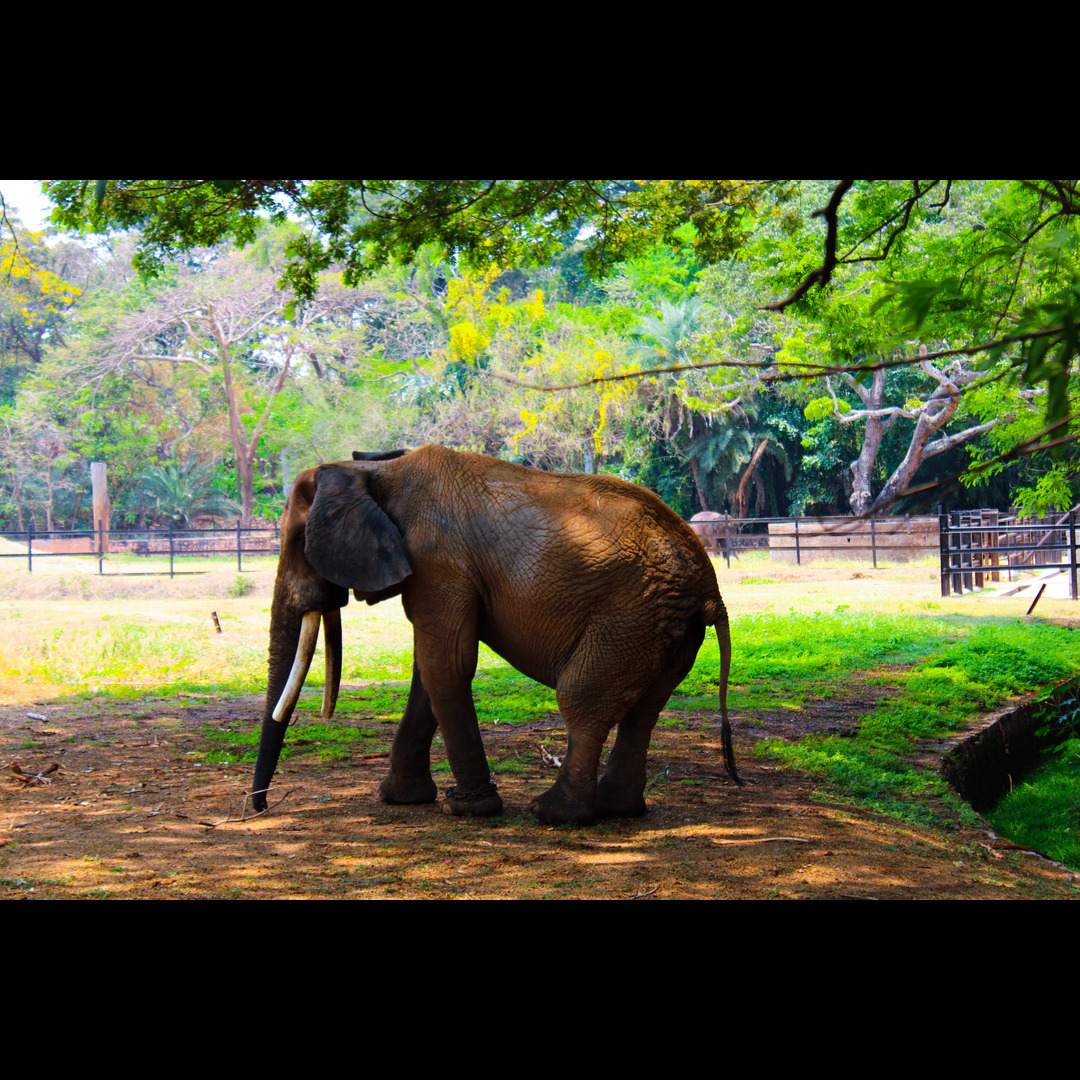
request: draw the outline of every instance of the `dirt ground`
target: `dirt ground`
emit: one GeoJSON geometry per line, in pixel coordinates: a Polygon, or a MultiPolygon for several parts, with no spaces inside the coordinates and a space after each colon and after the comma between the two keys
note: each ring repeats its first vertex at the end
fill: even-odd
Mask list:
{"type": "MultiPolygon", "coordinates": [[[[747,785],[737,789],[723,774],[715,717],[698,717],[679,727],[657,727],[650,755],[649,811],[644,817],[583,827],[544,827],[525,808],[555,775],[540,764],[539,741],[561,729],[557,715],[522,725],[490,725],[483,735],[494,763],[532,759],[531,771],[495,774],[507,809],[499,819],[453,819],[432,806],[390,807],[376,801],[375,789],[387,767],[384,759],[345,762],[289,761],[275,777],[270,814],[242,821],[250,767],[198,763],[193,752],[207,748],[206,727],[251,720],[260,706],[255,698],[180,704],[175,698],[140,701],[129,709],[97,702],[0,709],[0,744],[5,762],[17,761],[22,777],[7,767],[0,788],[0,898],[82,898],[737,899],[1065,898],[1080,895],[1080,875],[1027,852],[995,849],[990,832],[939,831],[908,826],[849,807],[815,800],[813,783],[790,770],[769,767],[747,754],[746,726],[735,716],[736,748],[747,785]]],[[[856,721],[867,702],[819,702],[800,722],[834,730],[856,721]]],[[[777,714],[754,734],[783,734],[789,722],[777,714]]]]}
{"type": "MultiPolygon", "coordinates": [[[[483,734],[507,811],[498,819],[458,819],[442,816],[437,806],[391,807],[378,802],[374,792],[388,765],[381,757],[329,763],[302,756],[286,762],[275,777],[269,814],[243,820],[251,765],[209,765],[198,756],[212,747],[207,733],[222,725],[253,726],[263,705],[259,697],[141,697],[129,702],[36,700],[31,689],[0,708],[0,898],[638,899],[916,899],[1073,898],[1080,896],[1080,874],[995,840],[989,830],[918,828],[817,798],[812,780],[750,754],[755,738],[850,730],[886,688],[855,682],[797,711],[733,713],[736,753],[747,785],[736,788],[722,772],[717,716],[699,715],[678,726],[657,726],[650,750],[646,816],[583,827],[547,827],[527,813],[528,802],[552,783],[555,773],[541,763],[539,743],[564,731],[555,713],[526,724],[487,725],[483,734]]],[[[804,603],[831,607],[855,588],[874,587],[884,604],[935,596],[933,577],[872,584],[861,570],[839,569],[804,587],[804,603]]],[[[759,585],[760,568],[720,582],[732,612],[789,603],[793,575],[781,568],[759,585]]],[[[87,579],[85,598],[112,595],[121,585],[87,579]]],[[[49,591],[37,574],[18,588],[49,591]]],[[[139,587],[156,596],[165,586],[150,578],[139,587]]],[[[273,575],[267,571],[258,591],[268,597],[273,575]]],[[[436,773],[440,787],[450,787],[449,773],[436,773]]],[[[302,725],[288,734],[291,742],[303,737],[302,725]]]]}

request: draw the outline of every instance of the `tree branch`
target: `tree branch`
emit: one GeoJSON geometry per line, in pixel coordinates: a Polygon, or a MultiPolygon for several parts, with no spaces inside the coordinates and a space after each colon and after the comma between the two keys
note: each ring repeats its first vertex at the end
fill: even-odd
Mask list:
{"type": "Polygon", "coordinates": [[[801,284],[786,298],[780,301],[764,305],[762,309],[780,312],[800,299],[815,283],[822,288],[829,282],[837,262],[838,211],[843,198],[853,185],[855,180],[842,180],[836,186],[826,207],[814,212],[813,216],[824,216],[827,226],[823,264],[809,273],[801,284]]]}

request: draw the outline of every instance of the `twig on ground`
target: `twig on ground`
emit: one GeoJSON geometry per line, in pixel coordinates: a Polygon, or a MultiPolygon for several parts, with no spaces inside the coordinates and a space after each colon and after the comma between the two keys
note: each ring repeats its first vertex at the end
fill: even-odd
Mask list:
{"type": "Polygon", "coordinates": [[[788,836],[774,836],[770,837],[742,839],[724,839],[710,838],[713,843],[720,845],[739,845],[758,844],[779,841],[784,841],[804,843],[811,843],[811,839],[788,836]]]}
{"type": "Polygon", "coordinates": [[[298,789],[289,789],[274,803],[267,806],[264,810],[254,814],[249,819],[246,815],[247,802],[256,792],[244,793],[240,817],[231,816],[216,822],[201,821],[197,822],[207,828],[214,828],[232,822],[242,822],[252,821],[276,808],[290,795],[298,789]]]}
{"type": "Polygon", "coordinates": [[[14,777],[26,786],[51,784],[52,780],[48,779],[49,775],[61,768],[55,761],[36,773],[28,773],[23,770],[17,761],[10,762],[9,768],[14,777]]]}

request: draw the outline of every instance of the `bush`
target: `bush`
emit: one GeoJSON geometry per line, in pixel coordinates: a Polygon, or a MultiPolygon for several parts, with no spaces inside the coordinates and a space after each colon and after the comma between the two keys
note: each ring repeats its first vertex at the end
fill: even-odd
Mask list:
{"type": "Polygon", "coordinates": [[[245,577],[238,575],[230,586],[228,591],[230,596],[236,598],[241,598],[248,595],[256,589],[256,582],[251,578],[245,577]]]}

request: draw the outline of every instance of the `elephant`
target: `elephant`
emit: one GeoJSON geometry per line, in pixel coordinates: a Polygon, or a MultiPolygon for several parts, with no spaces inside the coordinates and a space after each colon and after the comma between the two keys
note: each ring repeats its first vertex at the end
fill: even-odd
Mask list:
{"type": "Polygon", "coordinates": [[[723,527],[724,515],[710,511],[704,511],[696,514],[691,518],[689,523],[690,527],[698,537],[707,551],[714,551],[719,554],[723,554],[726,542],[723,527]]]}
{"type": "Polygon", "coordinates": [[[302,472],[294,483],[281,523],[281,548],[271,613],[267,695],[252,793],[254,809],[263,811],[287,727],[313,655],[320,621],[325,626],[327,671],[322,715],[332,716],[341,677],[341,607],[353,596],[372,605],[399,594],[414,634],[412,681],[404,713],[392,744],[388,773],[377,791],[381,801],[400,804],[434,802],[438,793],[430,769],[430,748],[437,729],[441,733],[455,784],[445,795],[440,809],[453,815],[493,815],[503,810],[482,743],[471,689],[481,640],[525,675],[553,689],[568,732],[568,747],[555,783],[529,807],[543,823],[588,823],[600,816],[637,816],[645,812],[646,755],[653,726],[672,692],[690,670],[708,626],[715,626],[722,658],[719,691],[723,754],[728,774],[738,783],[726,698],[731,659],[728,617],[710,560],[692,530],[652,492],[611,476],[548,473],[486,456],[429,445],[414,450],[365,455],[302,472]],[[602,777],[596,778],[602,749],[612,727],[618,731],[602,777]]]}

